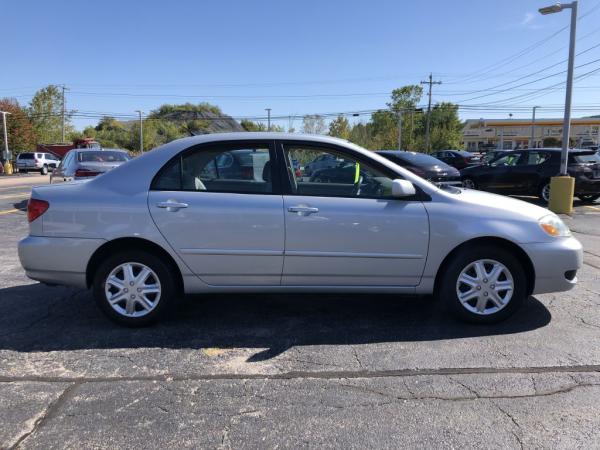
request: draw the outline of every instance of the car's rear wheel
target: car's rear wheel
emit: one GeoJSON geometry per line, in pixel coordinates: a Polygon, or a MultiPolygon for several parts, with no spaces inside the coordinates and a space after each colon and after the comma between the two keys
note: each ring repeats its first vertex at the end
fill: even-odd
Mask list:
{"type": "Polygon", "coordinates": [[[477,187],[477,186],[474,180],[470,178],[464,178],[462,181],[462,186],[465,188],[472,189],[476,189],[477,187]]]}
{"type": "Polygon", "coordinates": [[[583,202],[587,202],[586,203],[595,201],[596,200],[599,198],[600,198],[600,194],[581,194],[576,196],[583,202]]]}
{"type": "Polygon", "coordinates": [[[538,191],[538,195],[540,199],[547,203],[550,201],[550,182],[548,181],[544,181],[540,186],[538,191]]]}
{"type": "Polygon", "coordinates": [[[95,275],[93,285],[93,291],[96,302],[100,308],[109,318],[118,323],[134,327],[147,325],[155,322],[167,314],[175,301],[177,290],[176,280],[169,266],[156,256],[144,251],[132,250],[119,253],[108,258],[101,263],[95,275]]]}
{"type": "Polygon", "coordinates": [[[473,323],[494,323],[505,319],[511,315],[521,306],[527,295],[527,282],[522,265],[518,259],[504,248],[490,246],[464,248],[457,253],[446,266],[440,280],[436,295],[442,299],[455,317],[473,323]]]}
{"type": "Polygon", "coordinates": [[[48,173],[48,169],[47,165],[44,165],[41,169],[40,171],[41,175],[47,175],[48,173]]]}

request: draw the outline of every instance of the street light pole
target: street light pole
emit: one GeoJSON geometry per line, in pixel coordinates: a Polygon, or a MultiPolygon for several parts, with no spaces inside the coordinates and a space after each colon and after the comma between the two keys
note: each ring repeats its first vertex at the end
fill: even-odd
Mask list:
{"type": "Polygon", "coordinates": [[[5,154],[5,157],[8,161],[10,158],[8,146],[7,124],[7,121],[6,116],[11,114],[10,112],[2,111],[0,111],[3,117],[3,126],[5,154]]]}
{"type": "Polygon", "coordinates": [[[142,153],[144,152],[143,143],[143,123],[142,116],[143,112],[140,110],[136,110],[137,113],[138,111],[139,117],[140,139],[140,153],[142,153]]]}
{"type": "Polygon", "coordinates": [[[535,127],[536,113],[536,109],[540,107],[538,106],[534,106],[533,108],[532,117],[531,134],[531,138],[529,146],[529,148],[534,148],[535,136],[535,127]]]}
{"type": "Polygon", "coordinates": [[[550,202],[549,206],[552,211],[559,213],[570,213],[572,208],[574,189],[574,179],[568,176],[567,166],[568,161],[570,130],[571,110],[576,35],[577,14],[578,4],[577,0],[566,4],[557,3],[553,5],[539,9],[539,12],[544,15],[556,13],[560,12],[564,9],[571,9],[570,35],[568,65],[566,86],[562,144],[560,172],[558,177],[554,177],[551,181],[550,198],[550,202]]]}
{"type": "Polygon", "coordinates": [[[402,150],[402,119],[403,111],[399,110],[397,114],[398,118],[398,150],[402,150]]]}
{"type": "Polygon", "coordinates": [[[65,141],[65,117],[66,111],[65,94],[66,86],[62,84],[62,112],[61,116],[62,116],[61,135],[62,141],[60,142],[64,143],[65,141]]]}
{"type": "Polygon", "coordinates": [[[266,108],[265,110],[267,111],[268,117],[268,121],[267,130],[270,131],[271,131],[271,118],[270,120],[271,114],[271,108],[266,108]]]}

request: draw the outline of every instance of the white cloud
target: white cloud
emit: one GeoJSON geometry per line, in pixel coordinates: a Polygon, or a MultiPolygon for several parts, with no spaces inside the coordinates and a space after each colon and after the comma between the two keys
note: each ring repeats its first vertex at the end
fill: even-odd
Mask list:
{"type": "Polygon", "coordinates": [[[521,20],[521,25],[527,25],[531,23],[536,17],[536,15],[535,14],[531,12],[527,12],[524,17],[522,21],[521,20]]]}

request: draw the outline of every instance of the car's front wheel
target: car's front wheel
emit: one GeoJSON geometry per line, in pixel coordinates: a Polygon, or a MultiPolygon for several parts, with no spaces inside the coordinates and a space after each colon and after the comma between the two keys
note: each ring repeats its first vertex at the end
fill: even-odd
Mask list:
{"type": "Polygon", "coordinates": [[[464,188],[472,189],[476,189],[477,187],[477,186],[474,180],[470,178],[465,178],[462,180],[462,184],[464,188]]]}
{"type": "Polygon", "coordinates": [[[474,323],[494,323],[505,319],[511,315],[521,306],[527,295],[527,282],[521,262],[510,252],[500,247],[488,246],[470,247],[459,250],[445,267],[438,286],[437,295],[457,318],[474,323]]]}
{"type": "Polygon", "coordinates": [[[175,277],[170,267],[154,254],[143,251],[133,250],[115,254],[101,263],[95,275],[93,286],[93,291],[96,302],[102,311],[115,322],[129,326],[144,326],[152,323],[163,317],[169,311],[175,300],[177,293],[177,286],[175,277]]]}

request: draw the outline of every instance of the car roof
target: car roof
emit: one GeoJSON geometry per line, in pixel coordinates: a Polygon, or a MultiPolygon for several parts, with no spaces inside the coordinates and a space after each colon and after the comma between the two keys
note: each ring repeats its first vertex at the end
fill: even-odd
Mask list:
{"type": "Polygon", "coordinates": [[[78,152],[101,152],[108,151],[117,152],[128,153],[128,151],[126,150],[114,148],[75,148],[77,149],[72,149],[78,152]]]}

